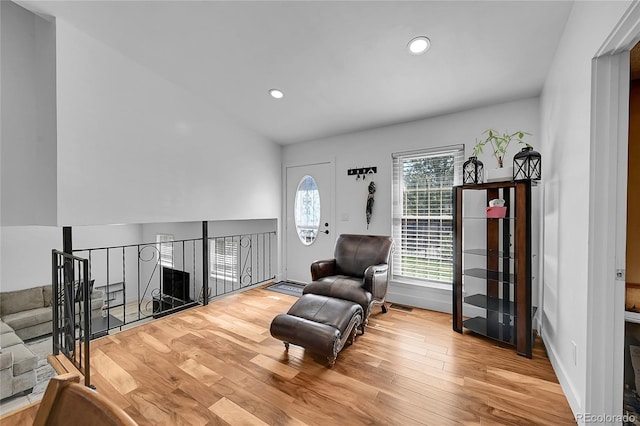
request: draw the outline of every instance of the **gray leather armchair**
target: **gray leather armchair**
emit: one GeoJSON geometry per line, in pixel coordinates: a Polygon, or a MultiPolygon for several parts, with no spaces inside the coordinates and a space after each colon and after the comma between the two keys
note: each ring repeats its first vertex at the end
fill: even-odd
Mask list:
{"type": "Polygon", "coordinates": [[[303,292],[347,300],[360,304],[364,312],[364,320],[359,328],[363,333],[374,304],[382,305],[382,313],[386,312],[385,301],[387,293],[390,270],[389,271],[390,258],[393,246],[393,240],[387,236],[379,236],[343,234],[337,238],[333,259],[321,260],[312,263],[311,268],[312,282],[306,285],[303,292]]]}

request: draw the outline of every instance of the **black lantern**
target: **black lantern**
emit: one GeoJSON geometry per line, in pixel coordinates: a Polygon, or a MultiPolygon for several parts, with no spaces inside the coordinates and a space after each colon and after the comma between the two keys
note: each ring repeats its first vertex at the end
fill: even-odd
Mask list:
{"type": "Polygon", "coordinates": [[[463,184],[478,184],[484,182],[484,168],[483,163],[474,156],[471,156],[463,165],[463,184]]]}
{"type": "Polygon", "coordinates": [[[513,180],[541,180],[541,154],[533,150],[534,149],[529,146],[524,148],[513,157],[513,180]]]}

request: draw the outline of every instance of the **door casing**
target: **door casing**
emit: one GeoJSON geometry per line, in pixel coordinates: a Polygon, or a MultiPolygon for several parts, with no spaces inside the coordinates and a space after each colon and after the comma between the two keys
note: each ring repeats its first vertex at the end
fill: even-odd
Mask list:
{"type": "Polygon", "coordinates": [[[324,231],[324,221],[329,223],[329,234],[319,234],[317,240],[309,247],[318,254],[304,261],[304,263],[309,263],[300,268],[309,270],[311,262],[320,258],[330,257],[332,255],[336,237],[335,226],[335,162],[332,160],[315,162],[307,164],[296,164],[283,166],[283,216],[284,220],[283,233],[283,244],[284,242],[283,258],[284,275],[287,280],[303,282],[310,282],[310,272],[301,277],[297,276],[291,276],[292,269],[290,264],[294,253],[298,250],[306,248],[300,242],[298,246],[292,247],[289,236],[289,232],[295,232],[295,222],[289,207],[296,191],[289,187],[289,182],[290,174],[294,172],[299,175],[310,174],[313,178],[313,173],[305,173],[304,170],[313,168],[317,166],[326,166],[329,178],[328,185],[328,191],[320,187],[321,195],[321,203],[329,203],[328,211],[323,215],[326,219],[321,218],[320,231],[324,231]],[[324,248],[312,247],[320,242],[324,248]]]}

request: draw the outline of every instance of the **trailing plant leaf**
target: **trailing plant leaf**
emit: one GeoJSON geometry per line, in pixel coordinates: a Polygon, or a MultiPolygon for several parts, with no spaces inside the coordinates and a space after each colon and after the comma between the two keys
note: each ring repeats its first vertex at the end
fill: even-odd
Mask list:
{"type": "Polygon", "coordinates": [[[532,146],[522,139],[527,135],[531,135],[529,132],[518,131],[511,133],[506,132],[501,133],[493,129],[489,129],[482,133],[487,135],[485,139],[480,141],[476,140],[476,145],[474,146],[473,155],[477,157],[477,154],[482,153],[484,145],[489,144],[491,145],[493,155],[496,159],[500,168],[503,167],[503,159],[511,142],[516,142],[520,144],[523,144],[528,147],[532,146]]]}
{"type": "Polygon", "coordinates": [[[478,142],[478,140],[476,137],[476,143],[474,146],[473,152],[472,156],[476,157],[483,152],[483,145],[485,145],[481,142],[478,142]]]}

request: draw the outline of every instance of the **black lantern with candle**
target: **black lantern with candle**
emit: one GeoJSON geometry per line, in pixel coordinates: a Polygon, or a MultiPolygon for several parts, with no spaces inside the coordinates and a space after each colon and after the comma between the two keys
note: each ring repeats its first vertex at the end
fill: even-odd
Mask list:
{"type": "Polygon", "coordinates": [[[471,156],[463,165],[463,184],[479,184],[484,182],[484,168],[483,163],[474,156],[471,156]]]}
{"type": "Polygon", "coordinates": [[[541,154],[533,150],[532,146],[527,146],[515,155],[513,159],[513,180],[541,180],[541,154]]]}

